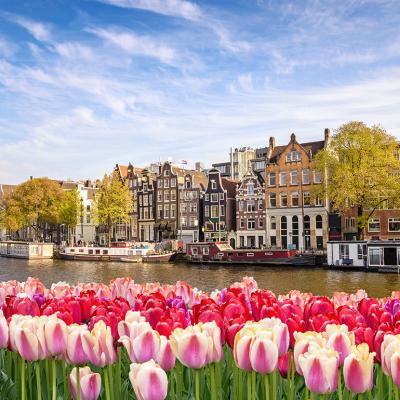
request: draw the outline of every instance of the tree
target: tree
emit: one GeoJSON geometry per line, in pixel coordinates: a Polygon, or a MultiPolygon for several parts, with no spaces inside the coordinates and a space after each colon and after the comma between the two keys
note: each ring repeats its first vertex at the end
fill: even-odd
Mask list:
{"type": "Polygon", "coordinates": [[[78,220],[81,214],[81,200],[78,191],[75,189],[72,190],[64,191],[61,201],[59,211],[59,216],[58,220],[59,224],[65,225],[68,229],[68,239],[70,242],[70,230],[77,225],[78,220]]]}
{"type": "Polygon", "coordinates": [[[35,232],[35,239],[38,239],[41,230],[43,234],[47,223],[58,223],[59,209],[63,193],[58,182],[45,178],[36,178],[27,181],[17,186],[14,192],[9,195],[5,200],[4,223],[5,228],[15,232],[24,227],[32,227],[35,232]]]}
{"type": "Polygon", "coordinates": [[[380,126],[367,127],[363,122],[349,122],[338,128],[328,147],[317,154],[315,160],[317,170],[324,171],[322,175],[324,186],[323,187],[334,209],[342,213],[354,206],[357,210],[358,223],[357,238],[362,240],[364,230],[377,208],[386,203],[394,205],[398,203],[400,191],[400,178],[399,143],[380,126]]]}
{"type": "Polygon", "coordinates": [[[116,171],[111,175],[105,175],[96,194],[93,209],[93,215],[97,223],[107,227],[108,237],[108,243],[110,246],[112,233],[112,225],[120,221],[123,222],[128,222],[133,208],[133,203],[132,194],[129,189],[127,182],[121,181],[116,171]]]}

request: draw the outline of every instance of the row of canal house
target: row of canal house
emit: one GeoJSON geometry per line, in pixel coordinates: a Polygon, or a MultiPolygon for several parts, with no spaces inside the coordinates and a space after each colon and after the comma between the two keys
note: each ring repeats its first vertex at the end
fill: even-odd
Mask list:
{"type": "Polygon", "coordinates": [[[115,240],[161,241],[167,239],[179,239],[185,242],[204,240],[226,240],[236,247],[259,247],[294,248],[302,250],[325,249],[328,238],[330,216],[328,201],[315,195],[316,189],[321,183],[321,175],[312,167],[313,157],[329,143],[329,130],[325,130],[324,140],[304,143],[298,142],[295,135],[291,135],[289,143],[282,145],[276,145],[274,136],[270,138],[268,146],[255,152],[256,158],[252,160],[246,159],[247,165],[246,172],[241,166],[241,179],[230,179],[218,168],[210,169],[206,176],[203,172],[181,168],[167,161],[159,165],[156,171],[128,166],[115,166],[123,179],[128,179],[134,200],[134,207],[129,228],[123,224],[115,230],[115,240]]]}

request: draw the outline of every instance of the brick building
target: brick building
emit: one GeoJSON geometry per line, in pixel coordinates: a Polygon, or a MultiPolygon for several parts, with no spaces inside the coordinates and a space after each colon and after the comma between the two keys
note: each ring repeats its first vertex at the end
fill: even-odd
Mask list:
{"type": "Polygon", "coordinates": [[[316,186],[321,184],[321,174],[312,167],[313,158],[317,153],[328,145],[330,137],[329,129],[325,130],[324,140],[320,141],[301,143],[297,141],[295,134],[291,134],[289,144],[276,146],[274,137],[270,137],[266,160],[266,201],[267,235],[267,246],[282,248],[294,248],[302,250],[319,249],[325,249],[328,238],[328,216],[329,204],[327,199],[314,196],[316,186]]]}
{"type": "Polygon", "coordinates": [[[232,245],[236,246],[236,202],[235,198],[236,192],[236,187],[240,182],[222,178],[218,169],[211,169],[208,174],[208,180],[207,187],[204,198],[204,210],[203,214],[204,226],[204,240],[209,241],[229,240],[232,245]]]}
{"type": "Polygon", "coordinates": [[[264,246],[266,242],[266,232],[265,193],[265,186],[264,181],[260,175],[254,172],[250,162],[249,167],[247,172],[236,189],[236,245],[240,248],[260,248],[264,246]]]}

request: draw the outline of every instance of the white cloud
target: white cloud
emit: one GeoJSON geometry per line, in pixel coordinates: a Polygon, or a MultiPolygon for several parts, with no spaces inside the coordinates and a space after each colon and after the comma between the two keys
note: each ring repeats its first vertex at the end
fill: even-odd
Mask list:
{"type": "Polygon", "coordinates": [[[7,58],[13,55],[14,55],[18,48],[19,47],[15,44],[1,37],[0,38],[0,57],[7,58]]]}
{"type": "Polygon", "coordinates": [[[62,43],[56,43],[54,46],[55,51],[61,56],[70,59],[74,60],[78,59],[91,60],[94,58],[94,53],[92,49],[79,43],[69,42],[62,43]]]}
{"type": "Polygon", "coordinates": [[[46,42],[51,40],[51,33],[49,28],[45,24],[37,22],[22,16],[14,15],[10,17],[10,20],[26,29],[35,39],[39,41],[46,42]]]}
{"type": "Polygon", "coordinates": [[[190,20],[197,20],[201,18],[202,12],[199,6],[192,2],[184,0],[99,0],[104,3],[125,8],[134,8],[149,11],[168,16],[179,17],[190,20]]]}
{"type": "Polygon", "coordinates": [[[137,34],[132,31],[122,31],[115,29],[87,28],[88,32],[92,33],[119,48],[131,55],[141,55],[158,59],[162,62],[168,64],[172,64],[176,57],[175,51],[170,47],[159,42],[148,36],[142,36],[137,34]]]}

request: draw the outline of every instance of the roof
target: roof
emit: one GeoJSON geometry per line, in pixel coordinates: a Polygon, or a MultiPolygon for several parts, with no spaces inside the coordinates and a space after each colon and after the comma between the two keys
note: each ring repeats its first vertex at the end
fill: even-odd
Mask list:
{"type": "Polygon", "coordinates": [[[128,174],[128,166],[126,165],[117,164],[116,167],[117,167],[120,174],[121,178],[126,178],[128,174]]]}
{"type": "Polygon", "coordinates": [[[72,190],[77,188],[77,183],[72,181],[58,181],[61,187],[61,189],[66,190],[72,190]]]}
{"type": "MultiPolygon", "coordinates": [[[[319,151],[323,149],[325,145],[325,140],[321,141],[309,142],[301,143],[298,144],[304,148],[307,153],[311,150],[312,155],[316,154],[319,151]]],[[[272,152],[271,156],[269,160],[270,161],[274,162],[280,154],[284,152],[284,151],[290,143],[290,141],[288,145],[280,146],[275,146],[272,152]]]]}
{"type": "Polygon", "coordinates": [[[229,197],[234,198],[236,194],[236,186],[241,183],[238,181],[225,178],[221,178],[222,184],[222,185],[227,192],[228,196],[229,197]]]}

